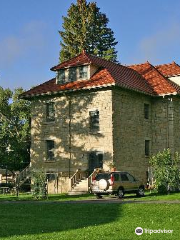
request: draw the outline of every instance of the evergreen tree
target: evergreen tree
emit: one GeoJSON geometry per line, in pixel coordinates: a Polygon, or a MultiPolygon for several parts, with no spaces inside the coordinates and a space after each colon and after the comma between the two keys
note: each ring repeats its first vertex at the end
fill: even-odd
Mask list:
{"type": "Polygon", "coordinates": [[[79,54],[84,50],[88,53],[94,54],[107,60],[116,61],[117,55],[117,51],[114,49],[117,43],[115,40],[113,31],[107,27],[109,21],[105,14],[101,13],[99,9],[94,2],[87,3],[86,0],[77,0],[77,4],[71,4],[67,14],[67,17],[63,17],[63,31],[59,32],[61,37],[60,46],[61,44],[60,58],[60,62],[65,61],[79,54]]]}

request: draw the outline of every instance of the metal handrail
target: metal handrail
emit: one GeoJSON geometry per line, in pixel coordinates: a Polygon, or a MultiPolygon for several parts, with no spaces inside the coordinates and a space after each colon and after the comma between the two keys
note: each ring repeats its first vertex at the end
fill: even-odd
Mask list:
{"type": "Polygon", "coordinates": [[[89,175],[88,179],[87,183],[88,181],[88,191],[92,182],[93,177],[95,174],[96,173],[97,175],[97,169],[93,169],[95,170],[89,175]]]}
{"type": "Polygon", "coordinates": [[[28,175],[30,171],[30,165],[29,165],[19,173],[16,178],[16,183],[18,183],[18,184],[25,179],[26,179],[26,178],[28,175]]]}
{"type": "Polygon", "coordinates": [[[70,189],[71,191],[73,187],[77,182],[78,181],[82,179],[82,174],[80,169],[77,169],[76,171],[70,179],[70,189]]]}

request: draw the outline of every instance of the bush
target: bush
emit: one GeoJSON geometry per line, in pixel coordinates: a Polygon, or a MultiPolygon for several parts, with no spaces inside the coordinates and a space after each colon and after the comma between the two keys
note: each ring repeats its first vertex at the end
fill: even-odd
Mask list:
{"type": "Polygon", "coordinates": [[[155,180],[155,185],[159,193],[167,193],[171,191],[175,191],[179,190],[180,184],[180,173],[179,166],[178,166],[180,162],[179,154],[176,152],[174,156],[172,156],[170,149],[167,149],[162,152],[163,153],[160,152],[156,155],[151,158],[150,161],[151,166],[152,164],[153,169],[153,173],[155,180]]]}
{"type": "Polygon", "coordinates": [[[42,171],[37,171],[39,172],[33,172],[32,175],[31,180],[32,178],[31,190],[32,188],[32,194],[34,198],[38,199],[47,198],[47,188],[46,173],[42,171]]]}

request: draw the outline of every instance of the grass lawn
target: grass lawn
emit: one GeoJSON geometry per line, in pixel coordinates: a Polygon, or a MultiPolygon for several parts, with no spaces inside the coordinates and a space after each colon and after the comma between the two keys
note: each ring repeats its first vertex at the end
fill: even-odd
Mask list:
{"type": "MultiPolygon", "coordinates": [[[[180,193],[171,193],[167,195],[158,195],[156,191],[155,190],[153,191],[146,191],[145,193],[145,197],[141,198],[136,197],[136,194],[126,194],[123,200],[124,201],[153,201],[158,200],[156,201],[162,200],[166,201],[167,200],[179,200],[180,202],[180,193]]],[[[45,201],[68,201],[79,200],[96,199],[96,197],[92,194],[88,194],[77,196],[70,196],[66,194],[56,194],[52,195],[49,195],[47,200],[42,200],[45,201]]],[[[0,194],[0,202],[3,201],[23,201],[36,200],[34,199],[33,199],[31,194],[20,194],[19,197],[14,196],[16,195],[4,194],[0,194]]],[[[109,198],[109,196],[103,196],[104,199],[109,198]]],[[[110,197],[113,198],[117,198],[114,196],[110,197]]]]}
{"type": "Polygon", "coordinates": [[[179,239],[180,233],[179,223],[180,223],[180,204],[121,204],[79,203],[54,203],[50,202],[46,203],[26,203],[15,203],[11,203],[0,203],[0,240],[9,239],[13,240],[17,239],[24,240],[26,239],[31,240],[57,240],[61,239],[66,240],[82,240],[86,239],[93,240],[101,239],[117,240],[122,239],[126,240],[141,239],[179,239]],[[140,237],[135,234],[135,227],[140,227],[148,229],[162,229],[173,230],[172,235],[168,233],[155,233],[151,235],[144,232],[140,237]]]}

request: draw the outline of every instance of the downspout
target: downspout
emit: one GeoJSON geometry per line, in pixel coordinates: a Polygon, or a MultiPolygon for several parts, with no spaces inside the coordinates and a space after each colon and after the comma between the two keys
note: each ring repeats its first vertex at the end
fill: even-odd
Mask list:
{"type": "Polygon", "coordinates": [[[167,99],[167,129],[168,127],[167,132],[167,149],[168,147],[171,151],[173,155],[174,153],[174,114],[173,101],[172,97],[171,97],[167,99]]]}
{"type": "Polygon", "coordinates": [[[69,175],[69,179],[71,176],[71,164],[72,154],[71,150],[72,144],[71,127],[71,109],[72,101],[70,95],[68,98],[68,103],[69,107],[68,111],[69,123],[69,160],[68,167],[69,175]]]}

